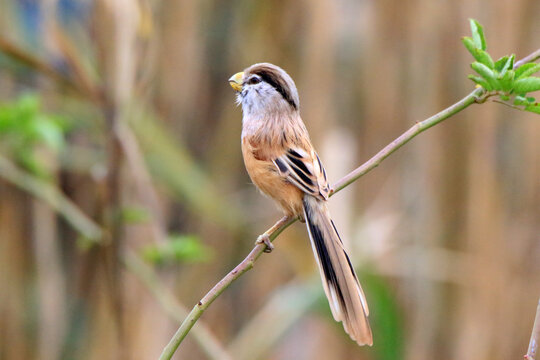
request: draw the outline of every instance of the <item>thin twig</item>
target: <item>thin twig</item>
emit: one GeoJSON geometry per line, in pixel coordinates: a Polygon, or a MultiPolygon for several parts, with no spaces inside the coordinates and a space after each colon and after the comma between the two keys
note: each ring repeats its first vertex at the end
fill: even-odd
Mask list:
{"type": "Polygon", "coordinates": [[[525,111],[525,109],[521,108],[518,106],[512,104],[505,101],[504,101],[497,99],[493,99],[490,101],[504,105],[513,109],[515,109],[521,111],[525,111]]]}
{"type": "Polygon", "coordinates": [[[530,340],[527,354],[523,357],[527,360],[536,360],[536,357],[538,349],[540,338],[540,300],[539,298],[536,314],[532,331],[530,340]]]}
{"type": "Polygon", "coordinates": [[[140,146],[131,128],[123,121],[117,123],[116,130],[118,134],[118,138],[123,152],[130,167],[134,182],[140,197],[146,208],[151,209],[152,217],[150,224],[155,243],[164,243],[167,236],[162,214],[159,205],[158,196],[150,175],[146,166],[140,146]]]}
{"type": "Polygon", "coordinates": [[[385,147],[374,156],[362,165],[338,181],[333,187],[331,195],[338,192],[376,167],[385,159],[417,135],[457,113],[476,102],[476,99],[482,96],[484,92],[483,88],[478,88],[456,103],[435,115],[423,121],[417,123],[404,133],[385,147]]]}
{"type": "MultiPolygon", "coordinates": [[[[475,103],[484,93],[483,88],[477,88],[464,98],[453,105],[433,116],[421,122],[417,123],[361,166],[340,180],[333,186],[333,190],[330,195],[334,194],[346,187],[379,165],[383,160],[417,135],[475,103]]],[[[162,360],[169,360],[192,327],[209,305],[235,280],[244,273],[253,268],[254,262],[258,259],[265,249],[265,245],[257,244],[245,259],[213,287],[193,309],[181,325],[163,351],[159,359],[162,360]]],[[[262,235],[268,235],[272,241],[287,227],[297,220],[284,217],[262,235]]]]}
{"type": "Polygon", "coordinates": [[[530,62],[534,62],[539,59],[540,59],[540,49],[537,49],[537,50],[527,56],[523,58],[518,61],[516,61],[514,65],[514,69],[526,63],[530,62]]]}
{"type": "Polygon", "coordinates": [[[77,85],[68,77],[49,64],[34,56],[30,53],[15,45],[5,38],[0,36],[0,51],[9,57],[41,73],[46,75],[59,83],[67,86],[74,90],[77,90],[77,85]]]}

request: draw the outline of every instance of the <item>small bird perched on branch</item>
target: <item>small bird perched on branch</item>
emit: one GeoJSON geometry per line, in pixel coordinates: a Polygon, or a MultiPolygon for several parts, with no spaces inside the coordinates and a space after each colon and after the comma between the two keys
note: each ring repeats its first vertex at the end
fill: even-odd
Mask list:
{"type": "MultiPolygon", "coordinates": [[[[319,268],[324,288],[334,319],[343,322],[344,330],[360,345],[372,345],[372,334],[368,320],[369,311],[365,296],[326,205],[330,190],[325,171],[319,158],[312,145],[306,128],[300,116],[298,91],[292,78],[280,67],[267,63],[255,64],[229,78],[230,86],[237,92],[237,103],[241,104],[243,113],[242,150],[245,165],[251,179],[261,192],[274,200],[288,217],[298,217],[306,222],[311,243],[319,268]]],[[[266,244],[268,252],[273,248],[268,235],[260,237],[257,242],[266,244]]]]}

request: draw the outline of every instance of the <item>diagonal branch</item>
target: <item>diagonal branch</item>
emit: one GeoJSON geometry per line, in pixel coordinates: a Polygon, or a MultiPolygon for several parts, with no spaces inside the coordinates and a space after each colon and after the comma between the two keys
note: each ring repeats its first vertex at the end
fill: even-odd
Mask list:
{"type": "Polygon", "coordinates": [[[47,62],[11,42],[0,35],[0,52],[21,64],[25,65],[31,69],[48,77],[65,87],[80,95],[87,96],[91,99],[97,101],[102,100],[98,87],[94,86],[88,81],[84,82],[87,78],[82,76],[79,72],[82,66],[74,67],[75,62],[66,58],[67,62],[72,65],[71,72],[67,74],[57,69],[47,62]]]}
{"type": "MultiPolygon", "coordinates": [[[[163,351],[159,359],[170,359],[182,341],[202,314],[219,295],[235,280],[254,266],[254,262],[261,256],[267,246],[261,243],[256,245],[244,260],[231,271],[210,290],[194,307],[178,329],[169,343],[163,351]]],[[[272,242],[283,230],[297,220],[286,216],[281,219],[270,229],[262,235],[268,235],[272,242]]]]}
{"type": "Polygon", "coordinates": [[[412,139],[417,135],[461,111],[472,104],[485,93],[482,88],[477,88],[472,92],[461,100],[435,115],[423,121],[417,123],[408,130],[393,141],[362,165],[338,181],[333,187],[331,195],[341,190],[367,173],[375,168],[385,159],[412,139]]]}
{"type": "Polygon", "coordinates": [[[23,190],[42,200],[63,216],[66,221],[75,229],[88,240],[93,243],[98,243],[102,241],[103,233],[102,229],[90,218],[79,209],[75,204],[53,185],[30,174],[20,169],[14,164],[6,158],[0,155],[0,177],[23,190]]]}
{"type": "Polygon", "coordinates": [[[540,49],[538,49],[535,51],[523,58],[518,61],[516,61],[514,65],[514,69],[526,63],[530,62],[534,62],[539,59],[540,59],[540,49]]]}

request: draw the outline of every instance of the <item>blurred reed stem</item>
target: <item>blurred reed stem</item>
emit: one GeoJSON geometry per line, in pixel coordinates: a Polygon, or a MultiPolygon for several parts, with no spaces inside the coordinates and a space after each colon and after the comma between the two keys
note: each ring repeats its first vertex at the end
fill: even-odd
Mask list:
{"type": "MultiPolygon", "coordinates": [[[[176,300],[176,298],[164,287],[160,283],[157,274],[134,253],[129,253],[124,256],[123,261],[127,269],[143,283],[158,301],[162,308],[175,320],[180,321],[187,316],[188,312],[186,308],[176,300]]],[[[215,360],[231,360],[232,358],[215,337],[213,333],[203,324],[199,324],[199,326],[193,330],[194,338],[209,358],[215,360]]]]}
{"type": "Polygon", "coordinates": [[[86,239],[92,243],[98,243],[102,242],[103,233],[100,227],[91,219],[86,215],[69,199],[63,194],[53,185],[30,174],[20,169],[14,164],[6,158],[0,155],[0,176],[15,186],[29,193],[45,202],[63,216],[70,225],[86,239]]]}

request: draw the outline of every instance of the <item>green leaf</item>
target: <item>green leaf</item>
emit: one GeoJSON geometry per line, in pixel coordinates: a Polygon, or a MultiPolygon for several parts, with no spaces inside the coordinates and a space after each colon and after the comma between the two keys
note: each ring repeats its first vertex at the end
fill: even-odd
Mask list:
{"type": "Polygon", "coordinates": [[[494,72],[484,64],[477,62],[473,62],[470,67],[474,70],[485,79],[493,90],[499,90],[502,88],[501,87],[498,81],[494,72]]]}
{"type": "Polygon", "coordinates": [[[32,116],[36,113],[38,112],[40,105],[40,99],[35,94],[31,94],[27,93],[27,94],[22,95],[20,99],[17,102],[16,106],[23,112],[28,115],[32,116]]]}
{"type": "Polygon", "coordinates": [[[514,81],[515,73],[512,69],[507,71],[506,70],[502,77],[499,81],[501,85],[503,91],[508,92],[510,92],[514,85],[514,81]]]}
{"type": "Polygon", "coordinates": [[[498,71],[496,72],[501,72],[505,65],[508,60],[508,56],[504,56],[497,60],[494,65],[494,70],[498,71]]]}
{"type": "Polygon", "coordinates": [[[50,176],[50,173],[43,163],[39,161],[32,150],[27,148],[21,148],[16,154],[16,158],[18,163],[23,167],[34,175],[42,178],[46,178],[50,176]]]}
{"type": "Polygon", "coordinates": [[[475,49],[475,54],[473,54],[473,55],[477,61],[485,65],[491,69],[495,68],[494,67],[494,63],[490,55],[486,51],[479,49],[475,49]]]}
{"type": "Polygon", "coordinates": [[[500,74],[499,76],[502,78],[509,69],[513,69],[513,65],[515,57],[515,55],[513,54],[509,57],[506,56],[501,59],[506,59],[506,60],[500,70],[496,68],[496,69],[500,74]]]}
{"type": "Polygon", "coordinates": [[[65,144],[65,139],[64,134],[66,130],[61,118],[43,113],[40,107],[40,98],[34,94],[22,94],[16,101],[0,104],[0,142],[3,146],[3,149],[24,166],[31,171],[35,173],[45,173],[46,166],[37,157],[44,149],[56,151],[60,150],[65,144]]]}
{"type": "Polygon", "coordinates": [[[516,79],[519,79],[528,77],[533,74],[539,71],[540,71],[540,64],[534,63],[527,63],[523,65],[522,65],[515,71],[516,73],[516,79]]]}
{"type": "Polygon", "coordinates": [[[462,40],[462,42],[467,49],[471,54],[471,55],[475,56],[475,51],[477,48],[474,43],[473,39],[469,37],[463,37],[462,40]]]}
{"type": "Polygon", "coordinates": [[[163,244],[146,246],[143,250],[143,257],[148,261],[156,264],[160,264],[176,262],[201,262],[208,261],[213,254],[211,249],[202,244],[196,236],[190,235],[177,235],[169,235],[169,241],[163,244]]]}
{"type": "Polygon", "coordinates": [[[540,78],[536,77],[530,77],[526,78],[522,78],[514,82],[513,91],[517,94],[524,94],[535,91],[540,90],[540,78]]]}
{"type": "Polygon", "coordinates": [[[485,79],[484,81],[484,78],[478,76],[472,75],[468,75],[469,80],[470,79],[478,85],[482,87],[486,90],[489,91],[493,90],[493,89],[485,79]]]}
{"type": "Polygon", "coordinates": [[[472,35],[473,40],[476,48],[478,48],[485,51],[487,47],[484,35],[482,26],[475,20],[474,19],[470,19],[469,18],[472,35]]]}
{"type": "Polygon", "coordinates": [[[515,97],[514,101],[514,105],[519,105],[517,106],[524,105],[529,105],[529,104],[527,100],[524,96],[519,95],[515,97]]]}
{"type": "Polygon", "coordinates": [[[492,69],[494,68],[494,63],[490,55],[485,51],[479,48],[477,48],[473,40],[469,37],[463,37],[462,40],[463,43],[467,49],[475,59],[477,61],[484,64],[485,65],[492,69]]]}
{"type": "Polygon", "coordinates": [[[42,142],[50,147],[55,150],[59,150],[63,147],[64,143],[64,139],[62,131],[60,127],[54,122],[49,119],[45,116],[36,116],[34,123],[32,128],[34,132],[33,136],[36,142],[42,142]]]}
{"type": "Polygon", "coordinates": [[[139,223],[143,223],[149,221],[150,215],[147,209],[140,207],[125,207],[121,209],[121,215],[124,222],[132,224],[139,223]]]}
{"type": "Polygon", "coordinates": [[[529,111],[540,115],[540,104],[536,103],[536,104],[526,106],[525,109],[527,111],[529,111]]]}

